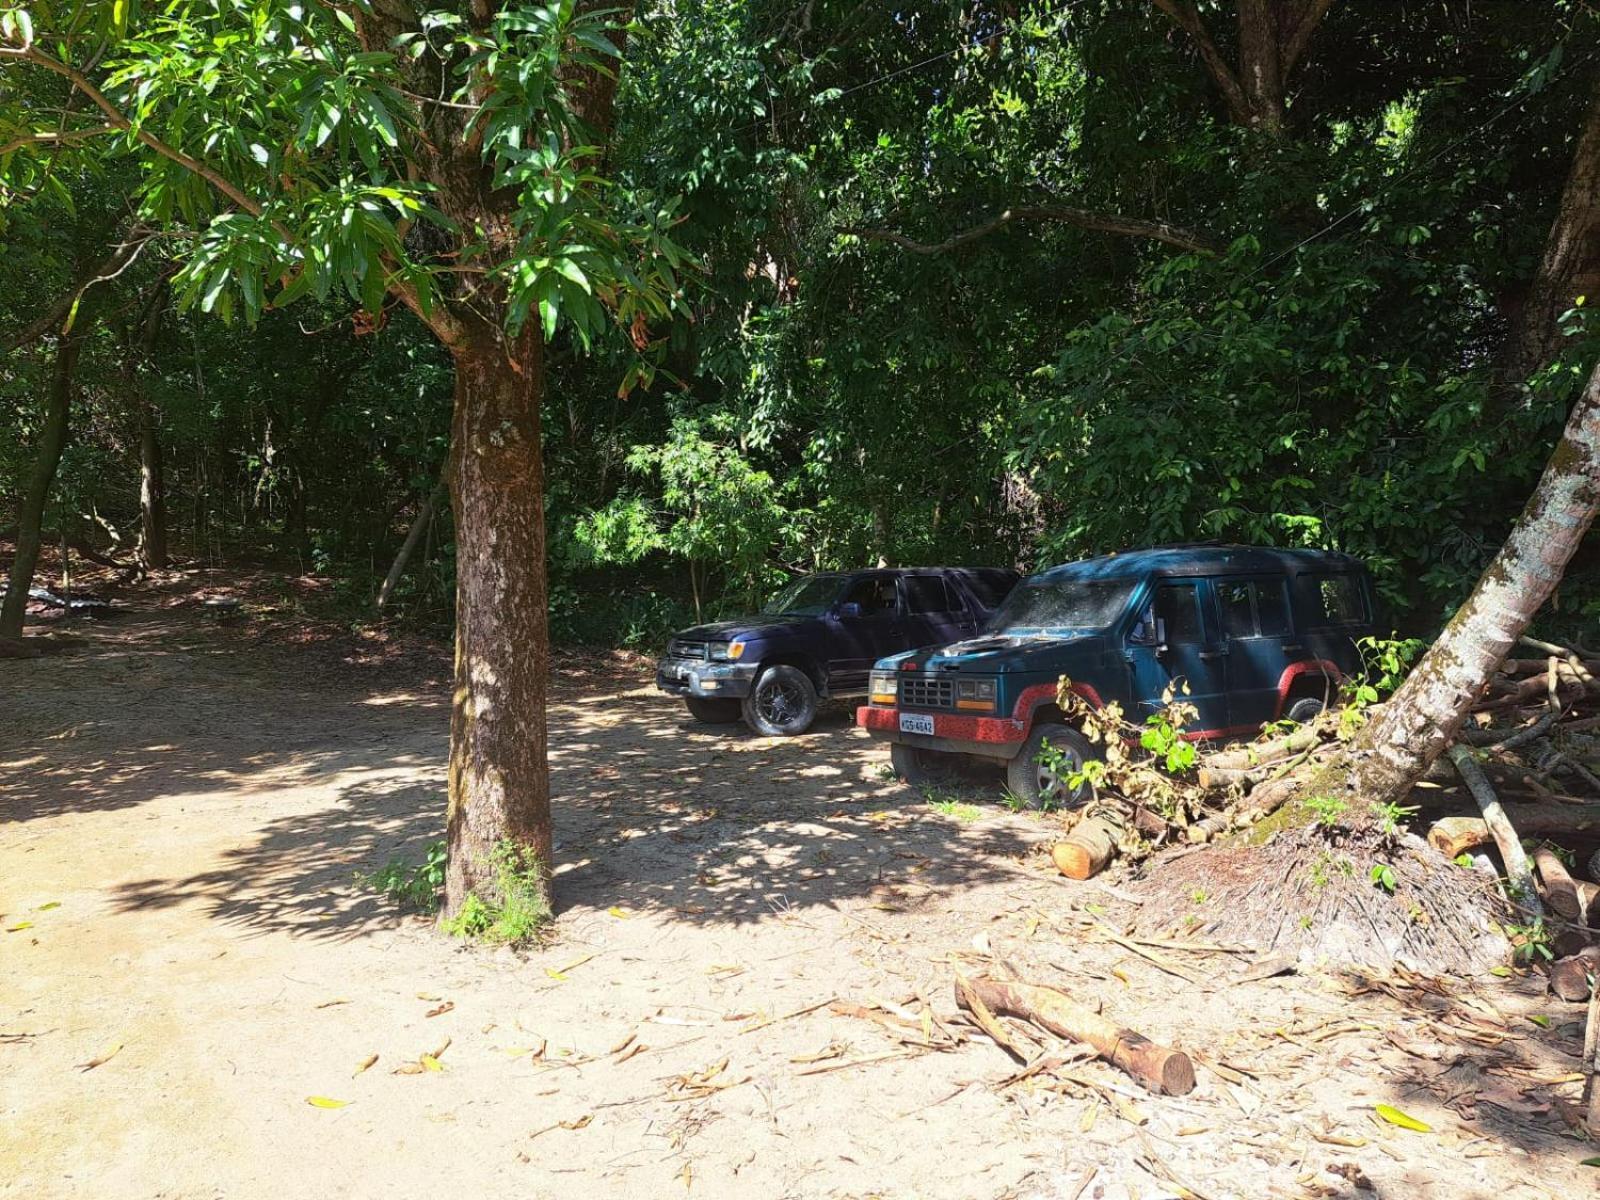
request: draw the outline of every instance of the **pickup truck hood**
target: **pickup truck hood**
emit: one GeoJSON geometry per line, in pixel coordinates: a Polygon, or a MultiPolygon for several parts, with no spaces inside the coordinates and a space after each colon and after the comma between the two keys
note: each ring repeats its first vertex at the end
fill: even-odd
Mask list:
{"type": "Polygon", "coordinates": [[[750,638],[757,637],[766,632],[788,629],[818,618],[794,614],[779,615],[762,614],[751,617],[705,624],[672,634],[673,641],[727,641],[737,637],[750,638]]]}
{"type": "Polygon", "coordinates": [[[987,634],[938,647],[926,648],[894,656],[879,663],[898,669],[910,669],[988,674],[1045,669],[1065,650],[1079,652],[1097,648],[1104,635],[1090,633],[1052,635],[1025,635],[987,634]]]}

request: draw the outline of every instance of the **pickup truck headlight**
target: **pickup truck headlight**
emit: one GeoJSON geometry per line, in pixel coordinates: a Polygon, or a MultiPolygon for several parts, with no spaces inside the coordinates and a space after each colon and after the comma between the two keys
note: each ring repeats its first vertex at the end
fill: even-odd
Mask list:
{"type": "Polygon", "coordinates": [[[742,655],[746,644],[742,641],[735,640],[727,643],[709,643],[708,648],[708,659],[712,661],[723,661],[738,660],[742,655]]]}
{"type": "Polygon", "coordinates": [[[996,706],[996,685],[994,680],[974,679],[964,679],[957,682],[957,708],[966,710],[992,712],[996,706]]]}
{"type": "Polygon", "coordinates": [[[891,671],[873,671],[870,676],[869,689],[869,699],[871,704],[894,706],[897,702],[897,681],[895,673],[891,671]]]}

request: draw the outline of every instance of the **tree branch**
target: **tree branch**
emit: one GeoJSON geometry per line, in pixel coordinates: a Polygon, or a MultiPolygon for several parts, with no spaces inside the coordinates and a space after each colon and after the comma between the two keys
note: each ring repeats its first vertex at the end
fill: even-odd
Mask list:
{"type": "Polygon", "coordinates": [[[911,253],[930,256],[949,252],[993,233],[1016,221],[1044,221],[1065,223],[1088,229],[1130,237],[1156,240],[1194,253],[1215,254],[1221,247],[1219,241],[1207,234],[1160,222],[1096,212],[1069,206],[1012,206],[989,220],[938,243],[921,242],[891,230],[850,227],[841,231],[866,239],[892,243],[911,253]]]}
{"type": "Polygon", "coordinates": [[[1333,4],[1335,0],[1309,0],[1288,40],[1282,47],[1280,61],[1280,77],[1286,85],[1291,72],[1304,53],[1315,31],[1333,4]]]}
{"type": "Polygon", "coordinates": [[[153,235],[149,231],[137,228],[111,252],[106,259],[92,267],[80,280],[60,296],[49,308],[20,330],[0,340],[0,355],[8,354],[50,333],[53,329],[62,334],[69,332],[71,318],[82,297],[93,287],[116,278],[133,262],[153,235]]]}
{"type": "MultiPolygon", "coordinates": [[[[125,131],[133,129],[132,121],[79,71],[29,45],[0,45],[0,60],[13,59],[33,64],[65,78],[104,113],[112,126],[125,131]]],[[[163,141],[141,127],[134,132],[139,141],[157,153],[179,164],[205,180],[240,209],[258,218],[264,217],[265,208],[215,169],[163,141]]],[[[428,315],[424,316],[414,288],[398,280],[391,280],[388,289],[416,313],[448,345],[453,346],[463,334],[460,323],[440,305],[434,305],[428,315]]],[[[294,247],[297,241],[292,231],[280,221],[272,220],[270,224],[287,246],[294,247]]]]}
{"type": "Polygon", "coordinates": [[[0,145],[0,156],[4,156],[24,147],[32,145],[54,145],[73,144],[97,136],[112,132],[115,127],[108,125],[89,129],[62,131],[42,131],[20,136],[0,145]]]}
{"type": "Polygon", "coordinates": [[[1206,67],[1222,94],[1234,123],[1247,127],[1251,125],[1252,112],[1248,100],[1236,74],[1224,58],[1209,33],[1201,17],[1190,0],[1153,0],[1154,4],[1163,11],[1194,40],[1197,49],[1206,67]]]}

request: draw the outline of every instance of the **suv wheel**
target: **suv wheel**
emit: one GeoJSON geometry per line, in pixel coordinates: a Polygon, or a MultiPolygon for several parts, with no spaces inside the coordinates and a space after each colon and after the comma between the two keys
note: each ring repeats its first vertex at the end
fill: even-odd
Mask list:
{"type": "Polygon", "coordinates": [[[903,783],[913,786],[934,785],[948,781],[954,773],[953,756],[946,753],[893,742],[890,747],[891,765],[896,776],[903,783]]]}
{"type": "Polygon", "coordinates": [[[1088,800],[1093,792],[1087,781],[1075,789],[1069,788],[1066,776],[1090,760],[1101,757],[1093,745],[1080,732],[1062,724],[1047,723],[1034,726],[1017,756],[1008,763],[1006,772],[1008,791],[1028,808],[1046,808],[1078,805],[1088,800]],[[1038,760],[1046,742],[1063,756],[1060,774],[1038,760]]]}
{"type": "Polygon", "coordinates": [[[716,699],[696,697],[685,697],[686,706],[690,714],[698,721],[709,724],[726,724],[738,721],[741,715],[741,702],[734,699],[716,699]]]}
{"type": "Polygon", "coordinates": [[[818,698],[814,685],[804,671],[789,665],[776,665],[763,670],[743,703],[743,713],[746,723],[756,732],[770,736],[793,736],[805,732],[814,721],[818,707],[818,698]]]}
{"type": "Polygon", "coordinates": [[[1325,709],[1325,702],[1319,697],[1303,697],[1292,702],[1285,714],[1287,719],[1300,724],[1306,724],[1316,719],[1325,709]]]}

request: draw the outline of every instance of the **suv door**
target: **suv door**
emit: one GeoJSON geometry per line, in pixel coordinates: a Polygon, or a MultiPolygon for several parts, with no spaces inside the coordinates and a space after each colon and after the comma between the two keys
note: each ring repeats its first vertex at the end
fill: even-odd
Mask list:
{"type": "Polygon", "coordinates": [[[1220,619],[1228,653],[1226,659],[1230,722],[1233,726],[1254,726],[1277,719],[1281,702],[1279,684],[1290,664],[1312,657],[1303,640],[1293,635],[1290,618],[1288,580],[1278,575],[1220,579],[1215,581],[1220,619]]]}
{"type": "Polygon", "coordinates": [[[1132,702],[1128,717],[1139,724],[1160,706],[1163,691],[1171,684],[1177,694],[1175,698],[1195,705],[1198,717],[1185,731],[1194,734],[1217,735],[1229,725],[1226,667],[1227,650],[1218,627],[1209,579],[1156,579],[1148,605],[1126,647],[1132,673],[1132,702]],[[1157,628],[1164,632],[1164,642],[1153,634],[1157,628]],[[1190,693],[1181,693],[1186,681],[1190,693]],[[1149,630],[1142,638],[1138,630],[1149,630]]]}
{"type": "Polygon", "coordinates": [[[959,588],[940,574],[906,574],[901,577],[901,586],[906,612],[907,632],[912,648],[946,645],[969,636],[975,631],[977,624],[975,615],[969,611],[964,597],[959,588]]]}
{"type": "Polygon", "coordinates": [[[890,572],[873,572],[858,576],[848,584],[835,613],[827,619],[829,643],[826,649],[830,692],[845,692],[863,689],[872,666],[878,659],[911,647],[895,575],[890,572]]]}

